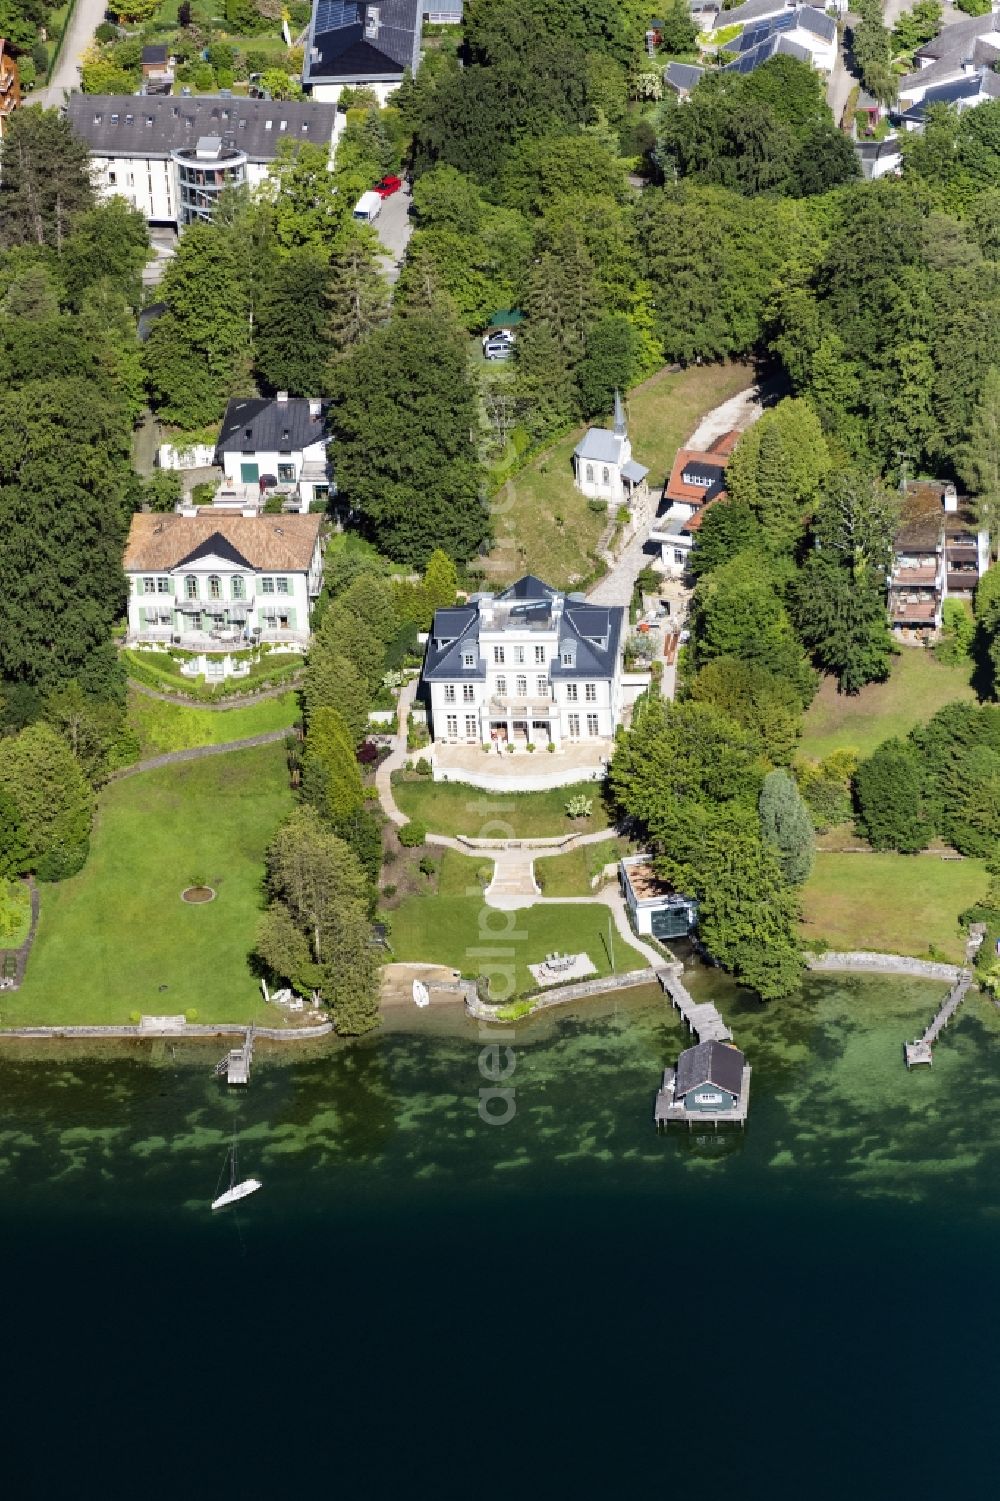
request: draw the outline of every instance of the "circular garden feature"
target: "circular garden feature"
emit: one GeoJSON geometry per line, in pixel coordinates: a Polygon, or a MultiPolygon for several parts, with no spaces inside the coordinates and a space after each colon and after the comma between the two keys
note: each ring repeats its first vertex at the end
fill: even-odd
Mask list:
{"type": "Polygon", "coordinates": [[[194,885],[184,889],[181,894],[181,899],[187,903],[200,904],[212,901],[216,894],[214,889],[205,885],[194,885]]]}

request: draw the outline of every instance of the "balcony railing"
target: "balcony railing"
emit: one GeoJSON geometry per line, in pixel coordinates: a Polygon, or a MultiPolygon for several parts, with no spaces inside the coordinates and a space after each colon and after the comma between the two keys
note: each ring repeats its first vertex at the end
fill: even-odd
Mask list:
{"type": "Polygon", "coordinates": [[[555,704],[550,699],[545,699],[522,697],[492,697],[489,702],[489,710],[498,712],[536,715],[539,717],[548,716],[556,710],[555,704]]]}
{"type": "Polygon", "coordinates": [[[938,569],[932,565],[900,566],[894,570],[891,580],[893,587],[904,587],[934,585],[938,583],[938,569]]]}

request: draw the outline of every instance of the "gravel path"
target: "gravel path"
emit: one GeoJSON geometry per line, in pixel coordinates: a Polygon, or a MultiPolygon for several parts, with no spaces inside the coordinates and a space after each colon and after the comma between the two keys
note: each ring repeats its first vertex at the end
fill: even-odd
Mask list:
{"type": "Polygon", "coordinates": [[[290,733],[288,729],[279,729],[238,740],[205,746],[189,748],[159,755],[136,763],[115,773],[109,780],[116,781],[147,771],[170,765],[197,760],[226,753],[283,742],[290,733]]]}
{"type": "Polygon", "coordinates": [[[301,682],[301,674],[295,674],[289,678],[285,685],[263,690],[255,694],[235,695],[220,701],[207,701],[183,695],[163,692],[151,688],[133,679],[129,678],[129,686],[141,694],[152,699],[172,704],[218,711],[247,707],[272,699],[283,697],[287,693],[294,690],[301,682]]]}
{"type": "Polygon", "coordinates": [[[97,27],[104,19],[106,0],[75,0],[73,12],[62,43],[54,72],[48,86],[29,95],[26,102],[52,108],[62,107],[67,93],[80,88],[80,66],[97,27]]]}

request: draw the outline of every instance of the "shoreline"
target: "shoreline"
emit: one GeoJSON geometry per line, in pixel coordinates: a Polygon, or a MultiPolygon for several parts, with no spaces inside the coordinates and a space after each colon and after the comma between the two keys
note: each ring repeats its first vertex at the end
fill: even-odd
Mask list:
{"type": "MultiPolygon", "coordinates": [[[[431,980],[432,993],[437,992],[426,1014],[403,994],[384,995],[379,1014],[386,1025],[360,1038],[377,1036],[378,1031],[426,1030],[430,1018],[510,1025],[536,1019],[541,1012],[635,991],[658,983],[656,973],[650,969],[594,981],[573,984],[533,996],[531,1010],[509,1021],[493,1014],[500,1009],[478,1003],[470,1006],[464,985],[431,980]]],[[[73,1025],[0,1028],[0,1060],[4,1043],[39,1046],[38,1058],[44,1057],[53,1043],[77,1043],[80,1053],[125,1043],[198,1043],[244,1037],[245,1023],[192,1024],[176,1030],[124,1025],[73,1025]]],[[[839,952],[806,955],[806,974],[819,977],[853,973],[889,979],[951,980],[963,967],[871,951],[839,952]]],[[[268,1043],[314,1043],[331,1039],[345,1044],[360,1039],[339,1037],[331,1020],[306,1027],[284,1029],[254,1026],[254,1039],[268,1043]]],[[[400,964],[399,969],[444,971],[442,966],[400,964]]]]}

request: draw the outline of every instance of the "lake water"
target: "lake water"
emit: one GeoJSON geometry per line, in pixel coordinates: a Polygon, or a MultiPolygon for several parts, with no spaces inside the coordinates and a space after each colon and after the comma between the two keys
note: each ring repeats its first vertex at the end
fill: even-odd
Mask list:
{"type": "Polygon", "coordinates": [[[723,1008],[755,1069],[748,1131],[655,1134],[650,1115],[659,1072],[683,1043],[680,1026],[657,993],[628,993],[516,1027],[513,1116],[505,1126],[482,1122],[479,1028],[455,1012],[406,1013],[375,1039],[300,1055],[260,1050],[251,1090],[236,1096],[210,1074],[216,1050],[147,1044],[137,1053],[0,1055],[0,1242],[3,1268],[4,1474],[11,1497],[394,1495],[669,1496],[676,1487],[759,1497],[936,1496],[996,1483],[992,1428],[1000,1389],[995,1285],[1000,1239],[1000,1012],[974,998],[938,1047],[935,1068],[906,1075],[900,1048],[930,1017],[942,986],[867,978],[813,979],[800,1002],[763,1012],[717,976],[701,975],[696,988],[724,992],[723,1008]],[[264,1190],[232,1213],[209,1213],[234,1122],[239,1126],[243,1170],[263,1178],[264,1190]]]}

